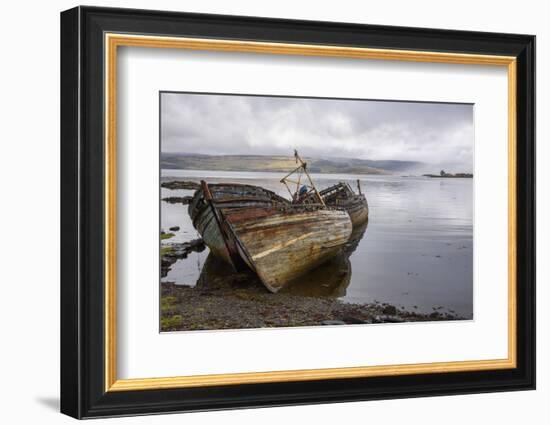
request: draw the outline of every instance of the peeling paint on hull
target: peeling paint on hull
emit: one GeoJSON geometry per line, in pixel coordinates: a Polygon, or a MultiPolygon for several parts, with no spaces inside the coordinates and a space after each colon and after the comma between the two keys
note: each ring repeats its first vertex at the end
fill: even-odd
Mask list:
{"type": "Polygon", "coordinates": [[[352,229],[351,221],[348,215],[343,211],[326,209],[319,209],[311,211],[282,212],[272,209],[269,215],[252,220],[234,220],[231,215],[226,216],[242,246],[249,264],[270,291],[276,292],[295,279],[321,264],[338,253],[349,239],[352,229]]]}
{"type": "Polygon", "coordinates": [[[349,205],[344,207],[350,216],[352,223],[354,227],[359,226],[367,222],[369,215],[369,210],[367,202],[364,195],[355,195],[360,196],[364,199],[358,199],[354,201],[351,201],[349,205]]]}
{"type": "Polygon", "coordinates": [[[350,216],[353,226],[356,227],[363,224],[368,220],[369,212],[368,202],[364,194],[356,194],[347,183],[339,183],[319,192],[327,206],[330,206],[345,209],[350,216]]]}
{"type": "Polygon", "coordinates": [[[209,185],[203,184],[203,189],[197,191],[189,207],[189,212],[195,226],[213,253],[237,269],[244,263],[255,272],[270,291],[276,292],[292,281],[336,255],[349,239],[352,231],[352,224],[349,214],[342,210],[311,205],[293,205],[287,200],[265,189],[249,185],[227,184],[209,185]]]}

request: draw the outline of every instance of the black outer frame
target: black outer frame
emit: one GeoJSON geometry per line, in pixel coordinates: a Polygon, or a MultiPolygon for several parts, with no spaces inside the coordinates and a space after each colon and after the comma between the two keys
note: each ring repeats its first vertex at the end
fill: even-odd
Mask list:
{"type": "Polygon", "coordinates": [[[61,13],[61,412],[77,418],[84,418],[171,412],[320,403],[535,389],[535,36],[473,32],[230,16],[109,8],[78,7],[61,13]],[[517,369],[344,379],[140,391],[104,392],[104,146],[104,69],[103,32],[114,32],[361,47],[517,56],[517,310],[517,369]]]}

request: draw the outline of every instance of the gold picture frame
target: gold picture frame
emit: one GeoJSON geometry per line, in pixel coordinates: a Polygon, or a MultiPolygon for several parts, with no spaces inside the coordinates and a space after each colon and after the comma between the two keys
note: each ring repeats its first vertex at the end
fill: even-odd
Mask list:
{"type": "Polygon", "coordinates": [[[105,38],[105,70],[107,83],[105,87],[106,113],[105,147],[107,168],[105,192],[106,215],[105,252],[106,273],[105,278],[105,336],[105,391],[144,390],[275,382],[384,376],[432,373],[504,369],[516,367],[516,251],[516,134],[515,129],[516,107],[516,58],[511,56],[500,56],[419,51],[324,46],[190,38],[167,37],[106,33],[105,38]],[[506,67],[508,75],[508,223],[508,358],[502,359],[355,367],[263,372],[169,377],[165,378],[117,379],[116,370],[116,165],[116,134],[117,52],[119,47],[142,47],[254,53],[352,58],[360,60],[386,60],[496,66],[506,67]]]}

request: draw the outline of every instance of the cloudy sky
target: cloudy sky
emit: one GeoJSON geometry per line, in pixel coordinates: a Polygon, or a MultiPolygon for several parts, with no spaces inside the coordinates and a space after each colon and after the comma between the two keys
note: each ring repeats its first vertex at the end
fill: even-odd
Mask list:
{"type": "Polygon", "coordinates": [[[304,156],[315,157],[344,157],[381,160],[414,160],[447,168],[451,171],[472,171],[474,134],[473,129],[473,105],[455,104],[322,99],[174,93],[161,93],[161,148],[163,152],[199,153],[204,154],[273,154],[292,155],[295,148],[304,156]]]}

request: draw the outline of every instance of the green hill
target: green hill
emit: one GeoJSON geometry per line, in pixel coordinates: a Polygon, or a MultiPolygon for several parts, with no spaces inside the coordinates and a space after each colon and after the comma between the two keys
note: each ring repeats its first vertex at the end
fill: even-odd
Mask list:
{"type": "MultiPolygon", "coordinates": [[[[223,171],[248,171],[289,172],[297,166],[294,157],[290,156],[256,155],[211,155],[176,153],[161,153],[161,168],[168,169],[216,170],[223,171]]],[[[373,174],[387,174],[409,170],[418,167],[421,163],[409,161],[381,161],[344,158],[324,159],[303,157],[308,164],[308,170],[313,173],[373,174]]]]}

